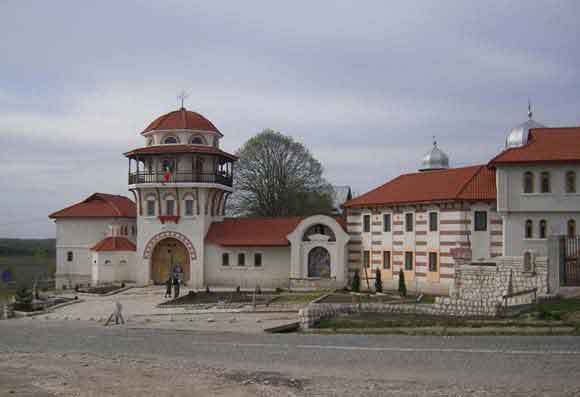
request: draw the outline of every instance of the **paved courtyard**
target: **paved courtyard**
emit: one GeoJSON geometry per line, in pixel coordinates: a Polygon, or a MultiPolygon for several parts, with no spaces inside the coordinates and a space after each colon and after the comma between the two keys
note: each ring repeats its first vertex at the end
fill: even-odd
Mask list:
{"type": "MultiPolygon", "coordinates": [[[[234,304],[227,307],[217,304],[209,304],[197,306],[175,307],[156,307],[167,300],[163,296],[165,287],[155,286],[141,288],[133,288],[117,294],[108,296],[98,296],[90,294],[76,294],[81,302],[55,309],[50,313],[40,315],[25,321],[53,321],[57,320],[78,321],[85,321],[104,324],[115,308],[115,302],[121,302],[123,309],[123,316],[127,322],[127,326],[133,328],[151,328],[250,333],[263,332],[264,328],[274,327],[292,322],[298,321],[298,306],[277,307],[273,306],[266,308],[262,306],[257,307],[259,312],[253,313],[251,306],[234,304]]],[[[181,294],[188,294],[188,289],[184,288],[181,294]]],[[[70,293],[66,296],[75,296],[70,293]]]]}

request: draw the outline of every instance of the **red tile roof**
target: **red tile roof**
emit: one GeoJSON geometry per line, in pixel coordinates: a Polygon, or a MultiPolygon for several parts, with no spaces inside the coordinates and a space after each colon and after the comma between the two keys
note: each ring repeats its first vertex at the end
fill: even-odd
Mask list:
{"type": "Polygon", "coordinates": [[[524,146],[505,150],[490,161],[489,165],[494,166],[500,164],[508,164],[538,162],[580,162],[580,127],[566,127],[564,128],[539,128],[531,130],[528,143],[524,146]]]}
{"type": "Polygon", "coordinates": [[[136,206],[134,202],[128,198],[123,196],[100,193],[95,193],[86,199],[80,202],[49,215],[49,218],[55,219],[62,218],[83,218],[87,217],[94,218],[110,217],[117,218],[136,218],[136,206]]]}
{"type": "Polygon", "coordinates": [[[124,237],[106,237],[90,249],[93,251],[136,251],[136,247],[134,243],[124,237]]]}
{"type": "MultiPolygon", "coordinates": [[[[224,246],[289,246],[287,235],[291,233],[306,216],[296,216],[292,217],[252,218],[226,218],[221,222],[212,223],[206,237],[206,242],[224,246]]],[[[342,216],[333,218],[346,230],[346,225],[342,216]]]]}
{"type": "Polygon", "coordinates": [[[174,154],[187,153],[209,154],[220,155],[234,161],[238,160],[238,157],[212,146],[187,144],[174,144],[170,145],[161,145],[149,146],[136,149],[123,154],[127,157],[132,157],[138,155],[174,154]]]}
{"type": "Polygon", "coordinates": [[[220,131],[207,119],[205,117],[198,113],[181,108],[181,109],[162,115],[157,118],[146,127],[142,134],[155,130],[166,130],[185,129],[209,131],[222,135],[220,131]]]}
{"type": "Polygon", "coordinates": [[[345,203],[343,207],[356,207],[421,203],[458,200],[491,201],[496,200],[495,172],[482,165],[421,172],[401,175],[379,187],[353,199],[345,203]]]}

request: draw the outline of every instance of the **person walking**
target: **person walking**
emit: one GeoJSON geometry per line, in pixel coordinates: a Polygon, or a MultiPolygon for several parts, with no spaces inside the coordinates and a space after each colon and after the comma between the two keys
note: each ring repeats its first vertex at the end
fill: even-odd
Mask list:
{"type": "Polygon", "coordinates": [[[173,279],[170,275],[165,283],[166,287],[166,290],[164,298],[171,298],[172,293],[172,289],[173,279]]]}

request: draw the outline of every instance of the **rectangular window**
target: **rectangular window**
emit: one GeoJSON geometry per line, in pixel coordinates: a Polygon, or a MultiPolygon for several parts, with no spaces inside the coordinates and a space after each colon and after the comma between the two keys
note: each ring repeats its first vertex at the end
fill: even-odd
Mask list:
{"type": "Polygon", "coordinates": [[[391,252],[389,251],[383,251],[383,269],[388,270],[392,269],[391,268],[391,252]]]}
{"type": "Polygon", "coordinates": [[[430,252],[429,255],[429,271],[432,272],[437,272],[438,265],[437,260],[437,253],[435,252],[430,252]]]}
{"type": "Polygon", "coordinates": [[[245,254],[243,253],[239,253],[238,256],[238,266],[245,266],[245,254]]]}
{"type": "Polygon", "coordinates": [[[229,266],[229,253],[223,253],[222,256],[222,266],[229,266]]]}
{"type": "Polygon", "coordinates": [[[383,217],[383,231],[386,232],[391,232],[391,214],[384,214],[383,217]]]}
{"type": "Polygon", "coordinates": [[[429,231],[437,231],[438,229],[438,213],[436,212],[430,212],[429,215],[429,231]]]}
{"type": "Polygon", "coordinates": [[[166,215],[170,215],[168,216],[174,215],[174,210],[175,204],[174,200],[166,200],[166,215]]]}
{"type": "Polygon", "coordinates": [[[411,252],[405,252],[405,261],[404,266],[406,271],[410,271],[413,270],[413,253],[411,252]]]}
{"type": "Polygon", "coordinates": [[[405,215],[405,228],[406,232],[411,232],[413,231],[414,223],[414,214],[412,213],[408,213],[406,214],[405,215]]]}
{"type": "Polygon", "coordinates": [[[254,266],[257,267],[261,267],[262,265],[262,254],[260,253],[255,253],[254,256],[254,266]]]}
{"type": "Polygon", "coordinates": [[[477,231],[487,231],[487,212],[485,211],[475,211],[474,214],[474,230],[477,231]]]}
{"type": "Polygon", "coordinates": [[[370,266],[370,251],[366,250],[363,253],[363,264],[365,268],[369,268],[370,266]]]}
{"type": "Polygon", "coordinates": [[[73,253],[72,251],[68,251],[67,254],[67,260],[68,262],[72,262],[73,260],[73,253]]]}
{"type": "Polygon", "coordinates": [[[155,201],[153,200],[148,200],[147,203],[147,216],[155,216],[155,201]]]}
{"type": "Polygon", "coordinates": [[[363,218],[363,231],[366,232],[370,232],[370,215],[364,215],[363,218]]]}
{"type": "Polygon", "coordinates": [[[185,201],[185,215],[190,216],[194,215],[193,214],[193,207],[194,201],[190,199],[186,200],[185,201]]]}

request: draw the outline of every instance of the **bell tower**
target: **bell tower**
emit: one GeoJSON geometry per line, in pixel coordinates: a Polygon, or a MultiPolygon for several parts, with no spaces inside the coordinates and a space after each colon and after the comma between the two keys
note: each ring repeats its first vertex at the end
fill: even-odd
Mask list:
{"type": "Polygon", "coordinates": [[[138,284],[162,283],[177,265],[184,269],[183,280],[189,287],[198,288],[204,287],[204,239],[211,223],[223,219],[226,201],[232,192],[234,164],[238,157],[220,150],[221,132],[205,117],[183,107],[158,117],[142,133],[145,145],[124,154],[129,160],[128,184],[137,204],[137,223],[138,233],[135,272],[138,284]]]}

